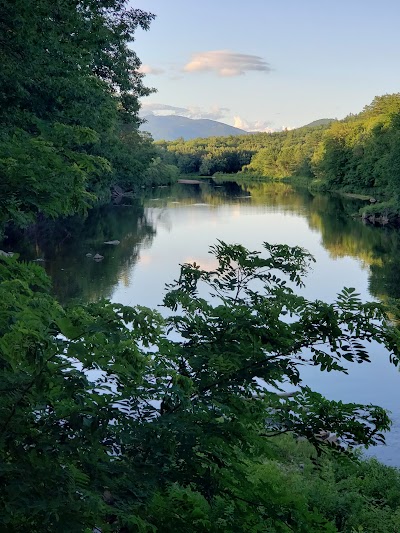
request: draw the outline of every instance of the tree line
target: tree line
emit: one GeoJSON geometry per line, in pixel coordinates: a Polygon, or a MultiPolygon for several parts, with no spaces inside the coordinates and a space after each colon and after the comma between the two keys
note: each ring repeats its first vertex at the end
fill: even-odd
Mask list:
{"type": "Polygon", "coordinates": [[[207,175],[218,173],[239,173],[247,178],[281,178],[293,176],[305,176],[315,190],[338,190],[369,195],[378,201],[375,205],[367,207],[366,212],[396,215],[400,212],[399,188],[400,154],[400,93],[377,97],[357,115],[350,115],[343,120],[281,132],[193,140],[187,141],[180,140],[168,142],[160,141],[156,143],[164,152],[164,157],[184,173],[197,173],[207,175]]]}

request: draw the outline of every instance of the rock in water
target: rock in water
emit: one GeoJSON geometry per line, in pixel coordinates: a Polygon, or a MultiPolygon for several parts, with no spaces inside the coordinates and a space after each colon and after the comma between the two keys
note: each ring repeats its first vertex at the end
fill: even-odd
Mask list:
{"type": "Polygon", "coordinates": [[[113,240],[109,241],[104,241],[104,244],[111,245],[116,245],[120,244],[120,241],[118,240],[113,240]]]}
{"type": "Polygon", "coordinates": [[[103,260],[104,258],[105,257],[97,253],[93,256],[93,259],[97,262],[99,262],[103,260]]]}

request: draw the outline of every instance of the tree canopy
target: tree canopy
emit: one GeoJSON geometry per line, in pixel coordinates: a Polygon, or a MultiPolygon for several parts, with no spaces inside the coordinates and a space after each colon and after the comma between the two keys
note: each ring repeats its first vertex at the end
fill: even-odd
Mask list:
{"type": "Polygon", "coordinates": [[[89,0],[63,1],[39,0],[32,2],[7,0],[0,5],[0,57],[2,66],[0,77],[0,224],[11,220],[23,225],[34,220],[37,215],[52,216],[65,215],[83,211],[97,199],[108,196],[111,183],[122,181],[132,187],[140,184],[140,179],[153,157],[152,141],[138,132],[139,98],[153,91],[143,86],[143,75],[139,72],[140,60],[130,46],[137,28],[147,30],[154,16],[138,9],[130,8],[125,0],[89,0]]]}
{"type": "Polygon", "coordinates": [[[307,177],[313,190],[338,190],[369,195],[377,201],[376,205],[366,207],[363,211],[370,216],[378,215],[381,222],[386,223],[387,219],[400,214],[399,186],[398,179],[400,160],[399,151],[400,93],[378,96],[357,115],[350,115],[343,120],[308,126],[283,132],[263,133],[231,137],[217,137],[187,141],[180,140],[168,142],[161,141],[157,143],[170,156],[170,162],[174,164],[184,173],[196,173],[211,175],[220,172],[228,174],[238,173],[247,179],[262,178],[278,179],[295,176],[307,177]]]}

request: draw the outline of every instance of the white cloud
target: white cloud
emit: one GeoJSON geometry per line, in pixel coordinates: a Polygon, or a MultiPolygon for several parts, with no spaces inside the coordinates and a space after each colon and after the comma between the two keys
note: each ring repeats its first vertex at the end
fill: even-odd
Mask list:
{"type": "Polygon", "coordinates": [[[287,126],[274,126],[274,122],[258,120],[260,121],[248,121],[244,119],[239,116],[234,116],[233,122],[235,127],[251,132],[265,132],[269,133],[282,131],[294,129],[293,127],[287,126]]]}
{"type": "Polygon", "coordinates": [[[187,109],[166,104],[156,103],[142,103],[141,109],[145,112],[160,114],[168,110],[169,114],[178,114],[186,113],[187,109]]]}
{"type": "Polygon", "coordinates": [[[144,64],[140,66],[139,71],[140,73],[144,74],[148,74],[159,75],[164,73],[165,71],[162,69],[149,66],[151,65],[146,65],[144,64]]]}
{"type": "Polygon", "coordinates": [[[228,77],[242,75],[249,71],[269,72],[272,70],[268,63],[262,58],[258,56],[238,53],[227,50],[214,50],[216,51],[201,52],[193,55],[190,62],[185,65],[184,70],[188,72],[213,71],[221,76],[228,77]]]}
{"type": "Polygon", "coordinates": [[[187,117],[195,119],[205,119],[218,120],[225,117],[229,111],[229,108],[214,106],[207,110],[196,106],[187,108],[187,117]]]}
{"type": "Polygon", "coordinates": [[[208,109],[206,109],[196,106],[191,106],[187,108],[172,106],[167,104],[151,103],[142,103],[141,114],[143,116],[152,114],[159,115],[177,115],[195,119],[205,119],[218,120],[224,118],[230,110],[228,108],[215,106],[208,109]]]}
{"type": "Polygon", "coordinates": [[[270,132],[277,131],[276,128],[272,128],[272,122],[266,121],[248,121],[243,119],[239,116],[234,116],[234,126],[238,128],[242,129],[246,131],[270,132]]]}

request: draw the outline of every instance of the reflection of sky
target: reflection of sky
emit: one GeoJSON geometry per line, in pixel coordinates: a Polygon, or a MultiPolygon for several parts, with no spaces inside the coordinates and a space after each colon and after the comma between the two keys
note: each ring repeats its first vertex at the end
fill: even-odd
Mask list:
{"type": "MultiPolygon", "coordinates": [[[[320,235],[309,228],[306,219],[301,216],[248,206],[229,205],[221,207],[208,207],[184,206],[172,209],[164,208],[164,219],[168,217],[169,225],[161,224],[157,226],[157,233],[150,248],[140,258],[139,262],[133,266],[134,274],[129,275],[131,282],[127,287],[120,283],[111,299],[127,304],[139,303],[151,307],[158,305],[161,301],[165,283],[172,281],[179,273],[179,264],[193,258],[205,266],[209,264],[211,257],[208,253],[209,246],[221,239],[228,243],[240,243],[252,250],[260,250],[263,241],[302,246],[313,254],[317,261],[307,278],[307,286],[304,292],[308,297],[332,300],[336,293],[344,286],[354,286],[364,297],[368,297],[368,272],[361,269],[358,261],[351,258],[332,259],[320,243],[320,235]]],[[[157,220],[157,209],[148,209],[153,220],[157,220]]]]}
{"type": "MultiPolygon", "coordinates": [[[[368,272],[358,260],[349,257],[332,259],[322,245],[320,233],[310,229],[306,219],[302,215],[279,212],[279,208],[263,208],[235,204],[220,206],[175,206],[171,208],[163,208],[163,220],[168,220],[168,224],[160,223],[151,247],[146,250],[128,275],[121,279],[112,297],[113,301],[129,305],[139,304],[156,308],[161,302],[165,284],[179,276],[179,263],[194,260],[209,269],[214,259],[208,253],[209,246],[220,239],[228,243],[240,243],[252,250],[261,250],[261,242],[280,243],[304,247],[314,255],[316,262],[306,280],[306,287],[302,292],[307,298],[331,301],[343,287],[355,287],[364,300],[370,298],[368,291],[368,272]]],[[[312,368],[306,368],[303,374],[311,387],[332,399],[376,404],[392,410],[397,424],[388,439],[391,447],[374,449],[379,458],[391,464],[400,464],[400,456],[396,461],[393,449],[400,440],[399,417],[400,377],[395,369],[389,365],[383,349],[373,346],[372,364],[350,365],[350,376],[334,373],[324,373],[312,368]]],[[[148,212],[153,220],[157,220],[160,209],[152,208],[148,212]]]]}

